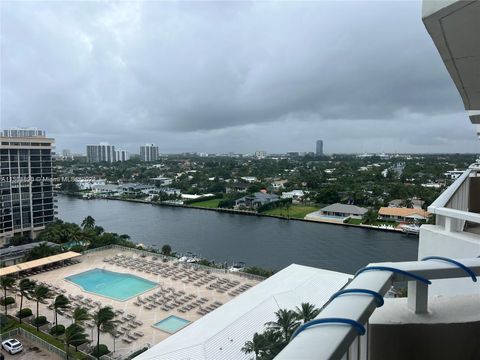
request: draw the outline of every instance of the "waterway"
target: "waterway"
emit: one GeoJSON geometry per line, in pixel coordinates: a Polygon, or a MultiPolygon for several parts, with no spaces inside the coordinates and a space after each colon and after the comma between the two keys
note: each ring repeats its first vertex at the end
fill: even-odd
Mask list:
{"type": "Polygon", "coordinates": [[[249,216],[196,209],[170,207],[111,200],[85,200],[58,195],[58,217],[63,220],[80,224],[88,214],[96,219],[96,223],[107,231],[130,235],[132,241],[158,248],[165,244],[169,244],[173,250],[181,253],[189,251],[207,259],[230,263],[244,261],[250,266],[258,266],[279,270],[293,263],[351,273],[371,262],[398,261],[416,260],[418,245],[418,237],[394,233],[336,225],[313,223],[264,217],[249,216]]]}

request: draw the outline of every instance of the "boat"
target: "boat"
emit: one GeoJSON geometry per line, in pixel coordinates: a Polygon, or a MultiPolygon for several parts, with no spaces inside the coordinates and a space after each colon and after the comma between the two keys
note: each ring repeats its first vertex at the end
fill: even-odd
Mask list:
{"type": "Polygon", "coordinates": [[[229,269],[229,271],[234,272],[243,271],[245,268],[245,263],[243,262],[236,262],[238,263],[234,263],[229,269]]]}
{"type": "Polygon", "coordinates": [[[190,252],[186,252],[182,257],[180,257],[178,261],[183,262],[191,263],[195,263],[201,260],[200,259],[200,258],[194,254],[190,252]]]}
{"type": "Polygon", "coordinates": [[[402,228],[402,232],[403,232],[407,234],[419,235],[420,231],[420,226],[416,225],[404,225],[402,228]]]}

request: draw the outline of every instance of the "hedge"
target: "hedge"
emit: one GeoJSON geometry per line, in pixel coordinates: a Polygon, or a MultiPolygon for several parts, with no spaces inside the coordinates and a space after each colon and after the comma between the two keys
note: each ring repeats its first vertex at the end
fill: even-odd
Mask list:
{"type": "Polygon", "coordinates": [[[97,347],[96,345],[94,346],[93,347],[92,355],[98,358],[99,358],[104,355],[108,354],[110,352],[107,346],[103,344],[100,344],[98,348],[99,350],[97,354],[97,347]]]}
{"type": "Polygon", "coordinates": [[[40,326],[41,326],[47,323],[47,320],[45,316],[40,316],[36,318],[32,321],[33,325],[40,326]]]}
{"type": "Polygon", "coordinates": [[[57,325],[52,327],[49,332],[53,335],[61,335],[65,333],[65,326],[60,324],[57,325]]]}
{"type": "Polygon", "coordinates": [[[28,317],[32,315],[32,310],[29,308],[23,308],[22,310],[17,312],[16,316],[19,318],[23,318],[28,317]]]}
{"type": "Polygon", "coordinates": [[[0,300],[0,305],[2,306],[9,305],[15,303],[15,299],[12,297],[6,297],[8,298],[4,298],[0,300]]]}

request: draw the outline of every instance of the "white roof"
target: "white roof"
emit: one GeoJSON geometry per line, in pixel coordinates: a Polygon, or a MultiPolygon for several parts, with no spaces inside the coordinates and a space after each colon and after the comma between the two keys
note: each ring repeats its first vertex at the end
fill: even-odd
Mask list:
{"type": "Polygon", "coordinates": [[[309,302],[319,307],[323,306],[334,292],[343,287],[352,275],[293,264],[267,279],[210,313],[136,357],[137,360],[157,359],[172,360],[242,360],[251,359],[251,355],[244,354],[241,350],[246,341],[251,340],[255,332],[261,332],[265,329],[264,323],[275,320],[274,313],[281,308],[292,309],[304,302],[309,302]]]}

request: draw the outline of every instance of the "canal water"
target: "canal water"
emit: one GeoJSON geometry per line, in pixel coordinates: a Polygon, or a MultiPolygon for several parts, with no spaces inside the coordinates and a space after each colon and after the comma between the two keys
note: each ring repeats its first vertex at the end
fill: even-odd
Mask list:
{"type": "Polygon", "coordinates": [[[249,266],[259,266],[277,270],[281,269],[292,263],[351,273],[371,262],[398,261],[416,260],[418,245],[418,238],[401,234],[335,225],[283,220],[274,218],[249,216],[194,209],[169,207],[112,200],[85,200],[58,195],[58,217],[63,220],[80,224],[88,214],[96,219],[96,223],[107,231],[130,235],[132,241],[159,248],[168,243],[174,251],[182,253],[189,251],[207,259],[230,263],[244,261],[249,266]]]}

